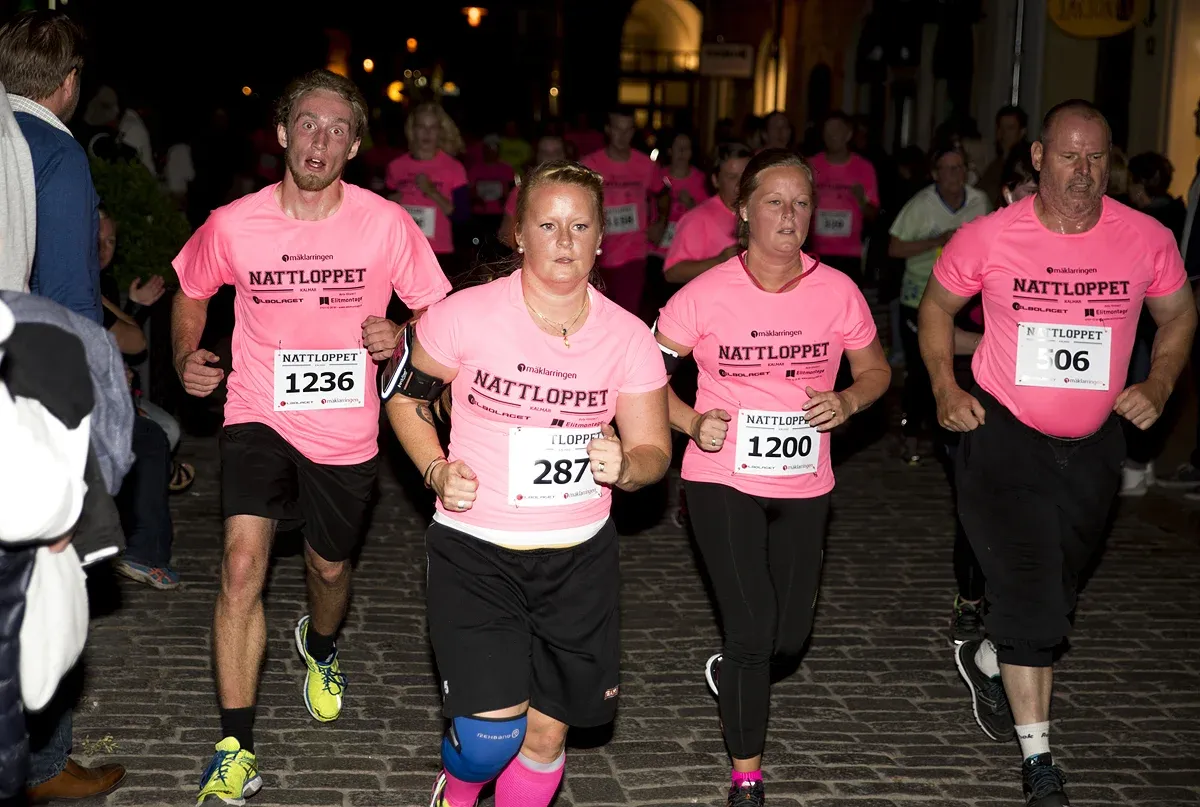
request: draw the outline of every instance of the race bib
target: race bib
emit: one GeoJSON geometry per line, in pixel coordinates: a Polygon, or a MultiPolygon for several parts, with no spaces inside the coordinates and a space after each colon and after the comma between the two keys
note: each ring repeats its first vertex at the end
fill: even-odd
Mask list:
{"type": "Polygon", "coordinates": [[[1019,322],[1018,327],[1016,371],[1015,384],[1022,386],[1032,386],[1049,388],[1109,390],[1112,331],[1110,327],[1019,322]]]}
{"type": "Polygon", "coordinates": [[[429,239],[434,238],[436,226],[436,211],[434,207],[429,207],[404,205],[404,209],[408,212],[423,234],[429,239]]]}
{"type": "Polygon", "coordinates": [[[793,476],[817,472],[823,434],[808,424],[803,413],[778,412],[740,409],[738,415],[734,474],[763,476],[793,476]]]}
{"type": "Polygon", "coordinates": [[[852,211],[844,210],[817,210],[816,234],[825,237],[848,237],[852,230],[852,211]]]}
{"type": "Polygon", "coordinates": [[[663,237],[659,245],[660,247],[665,249],[670,247],[674,239],[677,227],[677,222],[669,222],[666,226],[663,237]]]}
{"type": "Polygon", "coordinates": [[[504,194],[504,183],[499,181],[490,181],[482,180],[476,183],[476,191],[478,196],[482,201],[489,202],[500,200],[504,194]]]}
{"type": "Polygon", "coordinates": [[[277,350],[274,356],[274,411],[292,411],[324,409],[356,408],[365,406],[365,390],[367,350],[361,349],[315,351],[277,350]]]}
{"type": "Polygon", "coordinates": [[[605,212],[606,222],[605,226],[607,234],[621,234],[639,232],[638,204],[629,204],[620,206],[606,207],[605,212]]]}
{"type": "Polygon", "coordinates": [[[548,507],[570,504],[577,501],[598,498],[601,494],[601,489],[592,476],[587,450],[588,443],[603,435],[599,429],[565,428],[510,427],[509,432],[508,505],[522,507],[548,507]]]}

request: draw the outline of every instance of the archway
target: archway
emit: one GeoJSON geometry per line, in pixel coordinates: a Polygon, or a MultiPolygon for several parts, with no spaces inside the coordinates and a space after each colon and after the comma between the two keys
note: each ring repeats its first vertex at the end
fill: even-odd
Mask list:
{"type": "Polygon", "coordinates": [[[702,14],[690,0],[636,0],[624,22],[621,44],[621,77],[618,89],[618,102],[633,108],[637,124],[658,129],[664,126],[683,125],[693,106],[703,24],[702,14]]]}
{"type": "Polygon", "coordinates": [[[754,110],[756,115],[764,116],[774,111],[784,111],[786,106],[788,73],[788,45],[785,39],[780,38],[778,59],[774,56],[775,42],[775,33],[769,30],[765,33],[758,51],[755,75],[755,97],[754,110]],[[781,71],[780,64],[784,66],[781,71]]]}

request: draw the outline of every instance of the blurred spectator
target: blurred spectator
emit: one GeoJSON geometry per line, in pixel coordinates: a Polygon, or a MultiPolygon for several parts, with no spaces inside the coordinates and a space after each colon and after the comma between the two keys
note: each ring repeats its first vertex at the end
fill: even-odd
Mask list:
{"type": "Polygon", "coordinates": [[[1117,146],[1113,146],[1111,150],[1109,179],[1107,191],[1108,196],[1124,204],[1130,204],[1129,195],[1129,187],[1130,183],[1128,159],[1124,151],[1117,146]]]}
{"type": "Polygon", "coordinates": [[[30,285],[32,293],[50,298],[98,324],[102,319],[98,281],[98,202],[86,153],[65,125],[77,107],[84,38],[82,30],[66,16],[57,12],[26,12],[0,26],[0,82],[7,88],[8,100],[31,154],[36,194],[37,238],[30,285]]]}
{"type": "Polygon", "coordinates": [[[1182,241],[1184,225],[1187,217],[1187,209],[1182,200],[1169,194],[1169,189],[1173,180],[1174,167],[1165,156],[1151,151],[1134,156],[1129,162],[1129,199],[1132,206],[1151,216],[1172,231],[1178,243],[1182,241]]]}
{"type": "Polygon", "coordinates": [[[1002,176],[1006,159],[1018,145],[1027,143],[1028,115],[1020,106],[1008,105],[1000,109],[995,116],[995,155],[983,172],[978,186],[987,196],[993,207],[998,207],[1002,204],[1001,194],[1002,176]]]}

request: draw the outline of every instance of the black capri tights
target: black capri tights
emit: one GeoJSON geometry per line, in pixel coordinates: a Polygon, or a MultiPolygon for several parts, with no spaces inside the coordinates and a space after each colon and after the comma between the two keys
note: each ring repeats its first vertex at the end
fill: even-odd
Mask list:
{"type": "Polygon", "coordinates": [[[770,695],[770,664],[772,657],[797,657],[811,632],[821,572],[831,494],[805,499],[787,499],[752,496],[722,484],[685,481],[689,513],[696,539],[715,592],[725,634],[719,689],[720,710],[727,748],[734,759],[751,759],[762,754],[765,744],[770,695]]]}

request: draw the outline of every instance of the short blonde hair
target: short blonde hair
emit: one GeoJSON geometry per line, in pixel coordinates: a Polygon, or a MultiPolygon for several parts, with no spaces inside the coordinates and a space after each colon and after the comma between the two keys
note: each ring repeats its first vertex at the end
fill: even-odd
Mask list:
{"type": "Polygon", "coordinates": [[[566,161],[550,161],[536,167],[530,171],[521,185],[517,195],[516,226],[519,230],[527,213],[528,200],[533,191],[540,187],[555,184],[573,185],[587,191],[592,201],[602,237],[604,227],[603,180],[599,174],[578,163],[566,161]]]}
{"type": "Polygon", "coordinates": [[[439,125],[438,148],[451,157],[456,157],[464,151],[464,142],[457,125],[441,105],[430,102],[419,105],[413,109],[407,118],[404,125],[404,132],[410,148],[414,137],[414,130],[416,118],[425,113],[432,113],[437,120],[439,125]]]}
{"type": "Polygon", "coordinates": [[[356,85],[348,79],[325,69],[318,69],[292,80],[275,106],[275,123],[286,130],[290,130],[295,109],[303,97],[312,91],[327,91],[338,95],[351,107],[352,119],[352,139],[360,139],[367,128],[367,104],[363,95],[356,85]]]}

